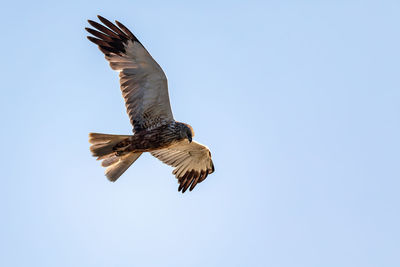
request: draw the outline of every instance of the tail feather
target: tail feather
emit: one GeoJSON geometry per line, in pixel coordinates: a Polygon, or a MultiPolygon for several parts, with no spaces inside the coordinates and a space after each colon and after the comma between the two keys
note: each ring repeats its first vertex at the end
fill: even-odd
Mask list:
{"type": "Polygon", "coordinates": [[[130,137],[129,135],[113,135],[109,134],[93,133],[89,133],[89,141],[92,145],[91,144],[90,151],[91,151],[93,156],[98,157],[100,157],[97,159],[101,159],[101,157],[109,154],[114,152],[113,149],[116,145],[122,141],[123,141],[130,137]]]}
{"type": "Polygon", "coordinates": [[[117,156],[113,155],[109,158],[103,161],[102,165],[106,167],[105,174],[110,181],[114,182],[139,158],[142,153],[143,152],[138,152],[140,153],[129,153],[125,155],[121,156],[117,156]],[[110,161],[105,164],[105,163],[108,159],[110,161]]]}
{"type": "Polygon", "coordinates": [[[131,136],[127,135],[114,135],[94,133],[89,133],[89,141],[92,145],[90,149],[92,153],[98,160],[102,160],[102,166],[106,167],[105,174],[110,181],[114,182],[139,158],[142,152],[136,153],[130,152],[121,155],[117,155],[113,149],[120,142],[125,140],[131,136]]]}

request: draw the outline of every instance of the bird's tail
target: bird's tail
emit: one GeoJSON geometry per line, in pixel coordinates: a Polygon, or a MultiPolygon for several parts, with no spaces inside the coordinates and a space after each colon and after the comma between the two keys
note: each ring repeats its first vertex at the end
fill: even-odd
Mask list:
{"type": "Polygon", "coordinates": [[[139,158],[142,152],[137,153],[131,152],[125,153],[119,156],[114,149],[115,146],[123,141],[127,140],[131,136],[127,135],[115,135],[96,133],[89,133],[89,142],[93,145],[89,146],[93,156],[97,157],[97,160],[102,160],[102,166],[106,167],[105,174],[109,180],[114,182],[139,158]]]}

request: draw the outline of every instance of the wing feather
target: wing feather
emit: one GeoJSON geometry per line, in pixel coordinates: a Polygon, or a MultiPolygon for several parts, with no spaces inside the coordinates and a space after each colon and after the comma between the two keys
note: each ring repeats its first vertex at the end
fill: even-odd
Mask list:
{"type": "Polygon", "coordinates": [[[86,28],[87,31],[95,37],[88,36],[89,40],[97,45],[104,54],[112,69],[119,72],[121,92],[124,98],[128,115],[135,132],[146,129],[157,127],[161,125],[170,123],[174,121],[169,99],[168,90],[167,79],[162,69],[131,31],[121,23],[116,21],[116,25],[101,16],[97,17],[105,25],[89,20],[89,24],[96,29],[86,28]]]}
{"type": "Polygon", "coordinates": [[[175,167],[173,173],[178,180],[179,184],[178,191],[182,191],[183,194],[188,188],[191,192],[198,183],[202,182],[210,174],[215,171],[211,156],[210,150],[205,146],[194,141],[190,143],[185,142],[181,142],[173,146],[151,152],[152,155],[168,165],[175,167]]]}

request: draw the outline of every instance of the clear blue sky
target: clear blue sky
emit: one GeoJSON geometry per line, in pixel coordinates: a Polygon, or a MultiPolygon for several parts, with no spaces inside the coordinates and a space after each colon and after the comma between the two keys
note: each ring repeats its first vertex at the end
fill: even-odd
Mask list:
{"type": "Polygon", "coordinates": [[[400,3],[396,1],[197,1],[190,4],[183,1],[70,1],[63,3],[56,1],[7,2],[2,4],[0,113],[1,119],[0,266],[97,266],[175,266],[238,266],[307,267],[400,266],[400,140],[400,3]],[[107,181],[99,164],[89,153],[88,132],[129,134],[131,129],[119,88],[117,74],[111,70],[98,49],[86,39],[86,19],[95,19],[97,14],[121,21],[133,31],[163,68],[169,79],[170,97],[175,118],[192,125],[196,133],[195,140],[210,146],[217,171],[191,193],[179,194],[172,169],[149,155],[143,156],[114,184],[107,181]]]}

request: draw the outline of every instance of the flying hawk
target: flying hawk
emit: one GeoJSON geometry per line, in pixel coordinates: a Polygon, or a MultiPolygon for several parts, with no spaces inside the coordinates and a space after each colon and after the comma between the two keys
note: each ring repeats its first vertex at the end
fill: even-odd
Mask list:
{"type": "Polygon", "coordinates": [[[187,189],[192,190],[210,174],[214,172],[214,167],[209,149],[205,146],[192,140],[194,132],[191,126],[174,120],[169,101],[167,79],[162,69],[131,31],[120,22],[115,21],[116,25],[103,17],[97,16],[104,25],[88,19],[89,24],[96,29],[84,28],[95,37],[90,36],[86,37],[98,46],[113,70],[119,71],[120,86],[130,120],[133,127],[133,135],[115,135],[96,133],[89,133],[90,150],[98,160],[102,160],[102,166],[106,167],[105,174],[110,181],[116,181],[140,156],[144,152],[148,152],[163,162],[175,168],[172,173],[178,178],[179,186],[178,190],[184,193],[187,189]]]}

